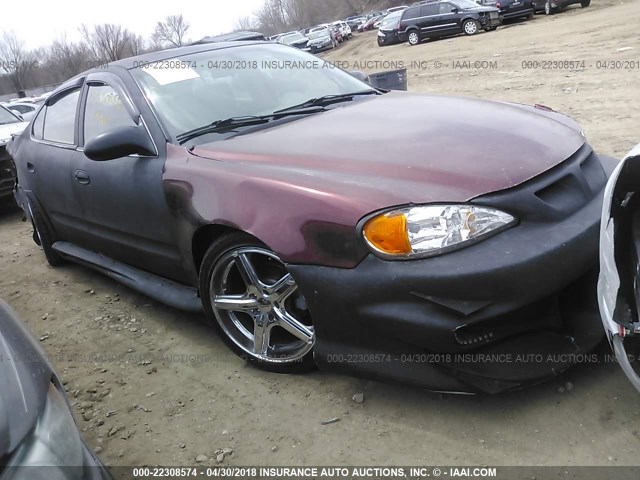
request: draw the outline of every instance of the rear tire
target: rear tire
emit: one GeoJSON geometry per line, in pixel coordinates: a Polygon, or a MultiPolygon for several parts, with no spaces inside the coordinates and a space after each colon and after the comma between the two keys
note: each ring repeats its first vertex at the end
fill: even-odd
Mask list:
{"type": "Polygon", "coordinates": [[[492,26],[490,27],[486,27],[484,30],[487,32],[491,32],[497,30],[497,27],[496,26],[492,26]]]}
{"type": "Polygon", "coordinates": [[[53,242],[53,237],[44,219],[38,209],[28,201],[27,202],[28,207],[32,221],[32,225],[34,230],[34,240],[39,245],[40,245],[50,266],[55,267],[59,266],[65,263],[63,258],[52,248],[53,242]]]}
{"type": "Polygon", "coordinates": [[[315,332],[305,300],[283,262],[266,246],[249,235],[239,232],[224,236],[213,242],[204,257],[200,270],[200,292],[207,321],[216,329],[227,346],[241,358],[263,369],[278,373],[298,373],[314,369],[313,348],[315,341],[315,332]]]}
{"type": "Polygon", "coordinates": [[[580,2],[582,8],[586,8],[590,6],[591,0],[584,0],[580,2]]]}
{"type": "Polygon", "coordinates": [[[463,21],[462,27],[464,34],[468,36],[475,35],[478,31],[478,23],[474,20],[469,19],[464,22],[463,21]]]}
{"type": "Polygon", "coordinates": [[[418,32],[414,30],[413,30],[408,33],[408,42],[411,46],[415,46],[419,44],[420,42],[420,36],[418,32]]]}

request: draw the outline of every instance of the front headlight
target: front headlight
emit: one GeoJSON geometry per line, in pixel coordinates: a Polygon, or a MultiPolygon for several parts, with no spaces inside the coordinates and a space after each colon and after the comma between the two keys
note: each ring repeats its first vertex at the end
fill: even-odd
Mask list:
{"type": "Polygon", "coordinates": [[[362,229],[363,237],[371,249],[382,256],[401,258],[410,258],[432,256],[467,246],[509,227],[517,222],[516,218],[509,214],[493,208],[462,204],[458,205],[429,205],[401,208],[377,215],[367,220],[362,229]]]}
{"type": "MultiPolygon", "coordinates": [[[[80,480],[83,475],[83,445],[77,427],[63,394],[51,383],[44,409],[33,431],[22,443],[9,460],[7,467],[30,467],[28,468],[8,468],[7,480],[80,480]],[[50,467],[46,469],[30,468],[43,466],[50,467]]],[[[5,480],[4,474],[0,474],[0,479],[5,480]]]]}

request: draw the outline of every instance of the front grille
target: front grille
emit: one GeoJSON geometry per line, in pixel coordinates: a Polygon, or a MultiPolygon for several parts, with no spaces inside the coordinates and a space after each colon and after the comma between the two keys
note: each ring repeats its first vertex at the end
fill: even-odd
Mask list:
{"type": "Polygon", "coordinates": [[[534,221],[555,221],[564,219],[576,212],[601,192],[605,185],[607,178],[599,159],[589,146],[585,145],[577,152],[562,163],[518,186],[474,199],[473,202],[505,209],[519,218],[534,221]]]}

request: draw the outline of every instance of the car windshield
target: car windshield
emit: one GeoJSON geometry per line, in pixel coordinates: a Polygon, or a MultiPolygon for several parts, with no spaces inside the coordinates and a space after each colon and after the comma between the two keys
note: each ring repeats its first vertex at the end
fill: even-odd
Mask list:
{"type": "Polygon", "coordinates": [[[399,11],[392,13],[385,17],[380,26],[383,27],[388,25],[394,22],[397,22],[402,15],[402,11],[399,11]]]}
{"type": "Polygon", "coordinates": [[[452,2],[452,3],[461,9],[474,8],[478,7],[478,4],[471,0],[456,0],[452,2]]]}
{"type": "Polygon", "coordinates": [[[269,115],[313,99],[329,96],[366,92],[376,92],[370,86],[331,64],[303,51],[276,44],[259,44],[216,49],[187,55],[155,63],[145,63],[130,70],[170,134],[175,138],[184,133],[229,118],[269,115]]]}
{"type": "Polygon", "coordinates": [[[288,45],[295,42],[306,39],[303,35],[298,33],[299,34],[292,34],[282,37],[282,41],[286,44],[288,45]]]}
{"type": "Polygon", "coordinates": [[[310,32],[309,36],[309,39],[316,39],[324,37],[329,36],[329,31],[325,28],[323,29],[310,32]]]}
{"type": "Polygon", "coordinates": [[[19,119],[9,111],[5,108],[2,106],[0,106],[0,125],[4,125],[8,124],[19,123],[22,121],[19,119]]]}

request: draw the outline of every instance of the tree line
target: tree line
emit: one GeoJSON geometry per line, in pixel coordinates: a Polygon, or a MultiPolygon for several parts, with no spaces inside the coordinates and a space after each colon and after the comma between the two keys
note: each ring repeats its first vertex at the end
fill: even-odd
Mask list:
{"type": "MultiPolygon", "coordinates": [[[[120,59],[166,48],[182,46],[189,43],[187,36],[189,24],[182,15],[172,15],[157,23],[152,35],[147,39],[119,25],[111,24],[102,24],[91,26],[82,25],[79,29],[82,41],[72,42],[63,37],[56,40],[49,46],[32,50],[26,48],[24,41],[11,32],[0,32],[0,96],[39,87],[58,84],[90,68],[120,59]]],[[[403,4],[402,0],[265,0],[264,4],[253,16],[241,18],[236,22],[235,30],[256,30],[268,35],[299,29],[343,18],[353,15],[403,4]]]]}

